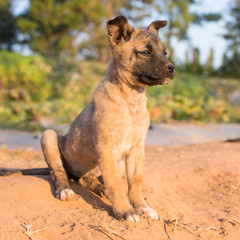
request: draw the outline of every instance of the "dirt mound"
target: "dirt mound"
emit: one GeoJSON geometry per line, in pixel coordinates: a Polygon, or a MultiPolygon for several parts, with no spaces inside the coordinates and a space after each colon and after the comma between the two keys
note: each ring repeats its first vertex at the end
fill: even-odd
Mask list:
{"type": "MultiPolygon", "coordinates": [[[[157,221],[142,219],[140,223],[130,223],[114,219],[108,199],[102,199],[73,182],[70,183],[77,195],[71,202],[62,202],[54,198],[49,176],[26,176],[0,177],[0,239],[20,239],[52,240],[89,239],[124,239],[128,240],[165,239],[189,240],[194,239],[239,239],[240,229],[240,143],[210,143],[188,146],[166,147],[159,146],[146,148],[146,161],[144,171],[144,195],[148,204],[157,211],[161,219],[157,221]]],[[[46,167],[40,151],[22,150],[0,150],[0,167],[17,168],[46,167]]]]}

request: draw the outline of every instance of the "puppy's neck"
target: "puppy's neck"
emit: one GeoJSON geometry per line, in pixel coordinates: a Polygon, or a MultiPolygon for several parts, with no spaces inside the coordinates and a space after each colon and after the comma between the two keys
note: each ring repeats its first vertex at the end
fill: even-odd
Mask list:
{"type": "Polygon", "coordinates": [[[105,81],[108,81],[117,86],[122,93],[123,94],[133,102],[141,100],[146,99],[145,92],[145,87],[131,84],[131,80],[132,76],[129,72],[124,70],[124,68],[115,61],[114,58],[111,58],[106,76],[105,81]]]}

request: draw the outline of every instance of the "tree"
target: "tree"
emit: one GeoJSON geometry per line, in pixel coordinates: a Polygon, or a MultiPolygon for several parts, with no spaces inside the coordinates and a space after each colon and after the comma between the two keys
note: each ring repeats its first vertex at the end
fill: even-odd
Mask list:
{"type": "Polygon", "coordinates": [[[226,33],[224,37],[228,42],[229,43],[228,48],[228,53],[224,55],[223,62],[223,63],[220,69],[220,72],[225,75],[231,77],[240,77],[240,67],[239,69],[240,63],[240,0],[234,0],[233,4],[230,11],[231,19],[226,24],[226,33]]]}
{"type": "Polygon", "coordinates": [[[86,0],[32,0],[30,7],[27,12],[21,15],[18,20],[18,26],[26,36],[26,37],[32,50],[40,53],[46,56],[57,56],[61,53],[76,55],[76,48],[73,47],[73,43],[78,37],[80,32],[87,31],[94,31],[94,28],[102,23],[102,18],[105,14],[105,10],[101,1],[95,0],[88,1],[86,0]]]}
{"type": "Polygon", "coordinates": [[[161,11],[164,9],[166,15],[169,22],[168,26],[168,30],[165,34],[166,41],[166,46],[168,50],[169,58],[173,58],[173,49],[171,41],[172,38],[175,37],[179,40],[186,40],[187,38],[187,31],[189,28],[190,24],[194,22],[195,18],[195,15],[189,11],[190,4],[194,4],[194,1],[188,0],[184,1],[166,0],[165,0],[160,3],[159,4],[162,10],[161,11]]]}
{"type": "Polygon", "coordinates": [[[154,2],[159,3],[159,7],[163,13],[166,12],[167,20],[169,21],[168,28],[167,32],[165,33],[166,41],[166,45],[168,49],[169,53],[169,58],[173,58],[173,49],[171,41],[174,37],[179,41],[188,40],[188,31],[190,26],[194,24],[200,25],[206,21],[218,21],[221,17],[221,15],[217,13],[204,13],[200,14],[192,11],[190,11],[190,7],[194,5],[201,4],[201,2],[194,0],[187,0],[183,1],[177,0],[165,0],[161,1],[156,1],[154,2]]]}
{"type": "Polygon", "coordinates": [[[154,0],[140,0],[142,1],[136,0],[103,0],[107,10],[107,15],[108,19],[112,19],[113,17],[121,14],[126,16],[127,18],[136,22],[139,22],[145,18],[151,15],[151,11],[148,10],[154,8],[154,0]]]}
{"type": "Polygon", "coordinates": [[[17,39],[17,32],[18,30],[16,26],[16,20],[14,16],[11,11],[11,1],[9,0],[0,0],[0,49],[3,50],[3,49],[11,51],[14,44],[16,43],[17,39]]]}
{"type": "Polygon", "coordinates": [[[202,69],[201,70],[200,60],[199,62],[200,54],[199,50],[198,48],[194,48],[193,51],[193,56],[192,71],[194,73],[200,73],[202,69]]]}
{"type": "Polygon", "coordinates": [[[212,75],[214,71],[213,61],[214,59],[214,50],[212,47],[210,50],[209,56],[207,60],[205,68],[208,75],[212,75]]]}
{"type": "Polygon", "coordinates": [[[85,0],[32,0],[30,7],[26,13],[19,17],[18,21],[18,25],[26,37],[25,39],[29,44],[32,50],[40,53],[46,56],[57,56],[62,53],[76,55],[80,52],[87,57],[93,57],[102,61],[109,59],[108,41],[106,35],[106,21],[120,14],[124,15],[129,19],[133,21],[135,27],[146,27],[145,22],[149,23],[152,19],[153,13],[161,15],[161,18],[165,18],[169,21],[168,30],[163,32],[165,35],[165,44],[168,49],[170,59],[173,55],[172,38],[176,37],[179,41],[188,39],[188,30],[190,25],[195,23],[199,24],[203,21],[217,20],[213,14],[205,14],[199,15],[190,11],[190,6],[196,3],[196,0],[188,0],[184,1],[176,0],[118,0],[93,0],[89,1],[85,0]],[[86,41],[79,40],[79,34],[84,32],[86,37],[86,41]]]}

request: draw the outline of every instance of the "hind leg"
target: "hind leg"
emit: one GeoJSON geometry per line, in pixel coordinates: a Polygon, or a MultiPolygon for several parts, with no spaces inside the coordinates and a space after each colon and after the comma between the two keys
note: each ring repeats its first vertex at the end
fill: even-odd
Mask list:
{"type": "Polygon", "coordinates": [[[97,177],[83,177],[79,179],[79,184],[83,187],[93,192],[101,197],[105,197],[107,198],[106,190],[105,186],[101,183],[97,177]]]}
{"type": "Polygon", "coordinates": [[[56,198],[58,198],[63,201],[71,199],[74,195],[74,193],[71,188],[69,184],[67,175],[63,166],[62,158],[58,145],[59,147],[58,141],[60,140],[57,135],[53,130],[46,130],[43,134],[41,140],[41,144],[43,153],[46,161],[49,167],[51,174],[55,187],[55,194],[56,198]]]}

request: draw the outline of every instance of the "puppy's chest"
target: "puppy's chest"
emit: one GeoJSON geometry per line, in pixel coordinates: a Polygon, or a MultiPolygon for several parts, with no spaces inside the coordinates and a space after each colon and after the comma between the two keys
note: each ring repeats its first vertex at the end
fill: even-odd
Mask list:
{"type": "Polygon", "coordinates": [[[128,155],[133,149],[139,146],[141,146],[145,144],[145,140],[147,131],[147,127],[145,126],[141,126],[141,127],[134,125],[136,126],[133,126],[129,125],[129,127],[125,128],[122,135],[121,139],[119,142],[119,149],[118,147],[119,152],[118,153],[120,157],[119,160],[124,159],[124,157],[128,155]]]}
{"type": "Polygon", "coordinates": [[[133,127],[137,125],[139,127],[143,127],[148,124],[149,120],[149,114],[146,105],[146,103],[145,102],[138,105],[128,105],[128,109],[127,111],[129,118],[131,121],[133,125],[133,127]]]}
{"type": "Polygon", "coordinates": [[[123,151],[127,151],[133,147],[144,141],[145,141],[146,136],[149,125],[149,115],[147,110],[141,111],[137,109],[133,110],[135,111],[129,112],[129,116],[128,120],[125,124],[124,128],[122,129],[123,137],[121,143],[122,152],[123,151]]]}

